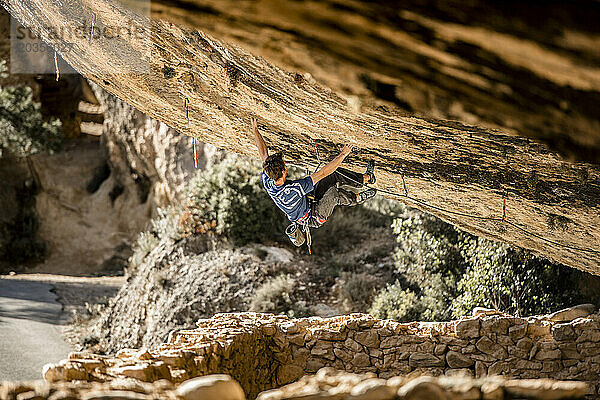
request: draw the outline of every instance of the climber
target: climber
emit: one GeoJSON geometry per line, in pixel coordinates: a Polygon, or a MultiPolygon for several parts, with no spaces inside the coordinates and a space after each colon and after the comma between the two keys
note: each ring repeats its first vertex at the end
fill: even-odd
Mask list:
{"type": "MultiPolygon", "coordinates": [[[[255,140],[263,165],[262,179],[265,189],[275,203],[287,216],[292,223],[288,229],[293,230],[292,226],[302,225],[317,228],[325,223],[338,205],[353,206],[359,204],[372,197],[376,194],[376,189],[370,189],[357,193],[341,187],[360,188],[364,184],[373,184],[376,180],[374,173],[374,162],[369,162],[365,174],[361,174],[339,167],[342,162],[352,150],[351,146],[346,145],[335,159],[309,176],[296,180],[287,180],[287,167],[280,152],[269,156],[267,146],[258,130],[256,119],[251,119],[255,140]]],[[[286,231],[292,240],[290,232],[286,231]]]]}

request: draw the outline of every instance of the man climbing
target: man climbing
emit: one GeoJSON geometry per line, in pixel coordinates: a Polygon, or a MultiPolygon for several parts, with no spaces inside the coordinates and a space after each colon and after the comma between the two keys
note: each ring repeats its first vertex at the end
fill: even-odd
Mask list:
{"type": "MultiPolygon", "coordinates": [[[[335,159],[309,176],[296,180],[287,180],[287,167],[280,152],[269,156],[267,146],[258,130],[256,119],[251,119],[255,140],[263,165],[262,179],[265,189],[275,203],[287,216],[294,226],[300,225],[318,228],[327,221],[336,206],[340,205],[351,206],[359,204],[372,197],[376,194],[376,188],[356,193],[342,187],[360,188],[365,184],[372,184],[376,181],[373,162],[369,162],[365,174],[361,174],[339,167],[342,162],[352,150],[351,146],[346,145],[335,159]]],[[[286,231],[292,240],[292,236],[286,231]]]]}

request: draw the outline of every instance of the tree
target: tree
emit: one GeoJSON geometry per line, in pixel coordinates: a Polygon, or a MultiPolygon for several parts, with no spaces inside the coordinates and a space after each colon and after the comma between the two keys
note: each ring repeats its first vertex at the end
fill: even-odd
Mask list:
{"type": "MultiPolygon", "coordinates": [[[[31,88],[26,86],[16,86],[14,87],[0,87],[0,132],[0,159],[7,151],[18,157],[24,157],[42,151],[55,151],[61,146],[61,125],[59,120],[55,119],[44,121],[40,109],[40,104],[33,101],[31,88]]],[[[0,78],[6,78],[6,64],[3,59],[0,63],[0,78]]]]}
{"type": "Polygon", "coordinates": [[[598,301],[588,296],[579,289],[579,281],[592,278],[586,274],[575,272],[561,265],[554,264],[542,258],[533,255],[521,249],[515,249],[505,244],[494,242],[481,238],[472,238],[464,243],[462,252],[468,266],[467,270],[458,283],[459,296],[452,302],[452,314],[457,317],[470,313],[474,306],[482,306],[496,309],[520,316],[540,314],[585,302],[598,301]]]}

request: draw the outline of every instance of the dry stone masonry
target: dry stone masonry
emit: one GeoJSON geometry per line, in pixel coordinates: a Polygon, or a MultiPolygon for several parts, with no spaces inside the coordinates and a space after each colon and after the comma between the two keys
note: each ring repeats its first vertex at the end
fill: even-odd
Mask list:
{"type": "Polygon", "coordinates": [[[149,382],[165,379],[176,384],[198,376],[219,373],[229,374],[240,383],[249,398],[255,398],[260,392],[285,385],[325,367],[353,373],[373,373],[377,378],[386,379],[396,376],[412,378],[422,375],[451,377],[458,376],[478,378],[499,375],[512,379],[550,379],[584,381],[590,384],[587,393],[591,397],[598,395],[600,366],[600,315],[593,305],[583,305],[548,315],[522,318],[501,314],[491,310],[475,310],[473,317],[451,322],[429,323],[418,322],[406,323],[376,319],[369,315],[357,314],[328,318],[313,317],[294,320],[270,314],[242,313],[219,314],[211,318],[198,321],[196,329],[175,331],[170,334],[168,342],[153,349],[123,349],[114,357],[80,353],[72,353],[67,360],[45,367],[44,377],[49,382],[76,380],[105,381],[128,378],[149,382]]]}

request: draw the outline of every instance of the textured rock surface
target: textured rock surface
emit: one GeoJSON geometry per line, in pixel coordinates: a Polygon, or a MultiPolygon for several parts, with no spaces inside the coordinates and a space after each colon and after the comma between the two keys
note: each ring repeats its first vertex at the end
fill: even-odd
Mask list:
{"type": "Polygon", "coordinates": [[[110,357],[83,353],[72,353],[68,359],[47,368],[47,373],[57,370],[56,376],[80,375],[84,370],[88,379],[103,381],[133,376],[143,381],[166,379],[176,383],[198,376],[214,373],[227,373],[239,382],[248,396],[253,397],[262,391],[284,385],[325,367],[356,373],[374,373],[373,377],[387,379],[399,375],[413,377],[421,375],[474,376],[498,375],[514,379],[551,379],[586,381],[590,384],[589,394],[599,394],[600,314],[595,313],[559,324],[549,320],[547,316],[520,318],[498,314],[478,317],[481,327],[478,337],[461,338],[456,330],[462,321],[435,323],[400,323],[388,320],[378,320],[368,315],[358,314],[329,318],[312,317],[294,320],[269,314],[229,313],[198,321],[198,329],[171,332],[167,343],[147,350],[125,349],[110,357]],[[573,329],[575,336],[555,338],[551,333],[554,329],[564,329],[565,324],[573,329]],[[501,333],[515,326],[525,326],[523,336],[517,339],[501,333]],[[547,324],[550,328],[543,334],[534,327],[547,324]]]}
{"type": "Polygon", "coordinates": [[[554,399],[581,398],[586,392],[586,385],[580,382],[560,382],[549,380],[522,381],[518,380],[506,380],[496,377],[476,381],[468,378],[451,378],[443,377],[437,378],[426,376],[413,379],[398,377],[393,377],[387,380],[381,379],[376,379],[372,373],[358,374],[347,373],[330,368],[322,368],[316,375],[305,376],[295,383],[259,394],[257,400],[310,399],[384,400],[405,399],[451,399],[462,400],[488,398],[492,399],[517,398],[524,396],[533,399],[554,399]]]}
{"type": "Polygon", "coordinates": [[[93,190],[89,190],[90,182],[94,181],[97,171],[106,168],[107,161],[105,152],[98,140],[75,140],[62,152],[52,155],[38,155],[31,157],[34,173],[39,183],[39,191],[36,197],[36,210],[40,220],[39,236],[48,243],[48,256],[43,263],[37,265],[33,271],[48,271],[68,273],[75,275],[92,273],[99,270],[120,271],[127,258],[127,254],[120,254],[120,263],[115,256],[117,250],[128,248],[128,244],[135,235],[146,226],[153,209],[152,203],[139,201],[136,185],[124,186],[111,174],[96,184],[93,190]]]}
{"type": "MultiPolygon", "coordinates": [[[[161,122],[149,117],[91,82],[92,89],[105,111],[105,118],[102,138],[107,151],[111,169],[117,180],[127,187],[135,188],[141,203],[149,199],[154,208],[170,205],[181,199],[181,195],[185,188],[185,183],[195,171],[192,148],[192,138],[183,135],[161,122]]],[[[213,164],[220,154],[214,146],[197,143],[198,169],[204,169],[213,164]]]]}
{"type": "Polygon", "coordinates": [[[598,102],[600,57],[597,51],[600,41],[597,21],[600,16],[600,5],[590,0],[567,3],[540,4],[510,0],[500,3],[486,1],[430,0],[403,2],[387,1],[369,2],[329,0],[308,0],[300,2],[281,2],[277,0],[260,0],[244,3],[233,0],[161,0],[155,0],[152,9],[153,16],[193,28],[199,28],[225,41],[237,44],[289,71],[308,71],[318,80],[345,96],[357,96],[361,102],[371,104],[375,95],[378,104],[388,102],[420,115],[516,129],[522,134],[540,139],[574,157],[599,159],[600,153],[599,113],[592,105],[598,102]]]}
{"type": "MultiPolygon", "coordinates": [[[[186,134],[235,152],[254,155],[255,149],[248,131],[249,115],[258,115],[266,140],[273,149],[284,150],[291,161],[301,164],[316,164],[311,138],[317,139],[324,157],[331,157],[340,143],[351,143],[359,149],[349,162],[353,169],[363,168],[367,158],[374,158],[379,164],[379,186],[402,194],[402,176],[406,180],[410,195],[442,209],[433,209],[422,204],[413,204],[475,233],[528,248],[565,264],[598,274],[599,225],[600,171],[596,165],[567,162],[544,146],[512,134],[464,126],[458,123],[402,117],[399,112],[376,110],[364,107],[360,113],[345,100],[301,75],[286,73],[236,47],[219,44],[208,36],[188,31],[164,22],[152,21],[150,75],[99,74],[98,71],[119,62],[120,55],[139,53],[127,42],[115,50],[117,57],[104,57],[102,41],[95,41],[90,45],[87,38],[75,39],[77,51],[62,54],[79,72],[149,115],[186,134]],[[506,223],[502,224],[502,194],[508,194],[506,223]],[[185,98],[190,101],[190,128],[186,127],[185,98]],[[225,66],[230,67],[229,80],[223,73],[225,66]],[[527,229],[536,235],[525,235],[519,227],[527,229]],[[165,66],[172,68],[174,73],[165,74],[165,66]],[[468,217],[460,213],[471,213],[477,217],[468,217]],[[480,217],[495,217],[491,221],[480,217]]],[[[3,0],[2,4],[16,17],[52,43],[57,44],[44,30],[72,19],[88,20],[95,11],[100,23],[134,17],[100,2],[79,7],[60,7],[46,0],[35,0],[25,5],[17,1],[3,0]]],[[[579,82],[597,82],[594,74],[579,82]]]]}
{"type": "MultiPolygon", "coordinates": [[[[387,379],[376,379],[373,373],[354,374],[323,367],[316,375],[302,377],[299,381],[281,388],[263,392],[258,395],[258,400],[309,399],[337,400],[342,399],[355,400],[434,399],[446,399],[465,400],[485,398],[502,400],[519,398],[536,399],[566,399],[581,398],[587,391],[586,383],[555,381],[549,379],[531,380],[505,380],[498,377],[475,380],[462,377],[448,378],[419,377],[414,379],[399,377],[387,379]]],[[[65,382],[50,384],[41,381],[25,382],[8,382],[0,383],[0,400],[23,400],[27,399],[46,400],[148,400],[152,399],[195,400],[242,400],[247,399],[239,384],[226,375],[210,375],[185,381],[174,390],[174,385],[163,379],[152,384],[128,379],[116,379],[107,383],[65,382]]]]}

